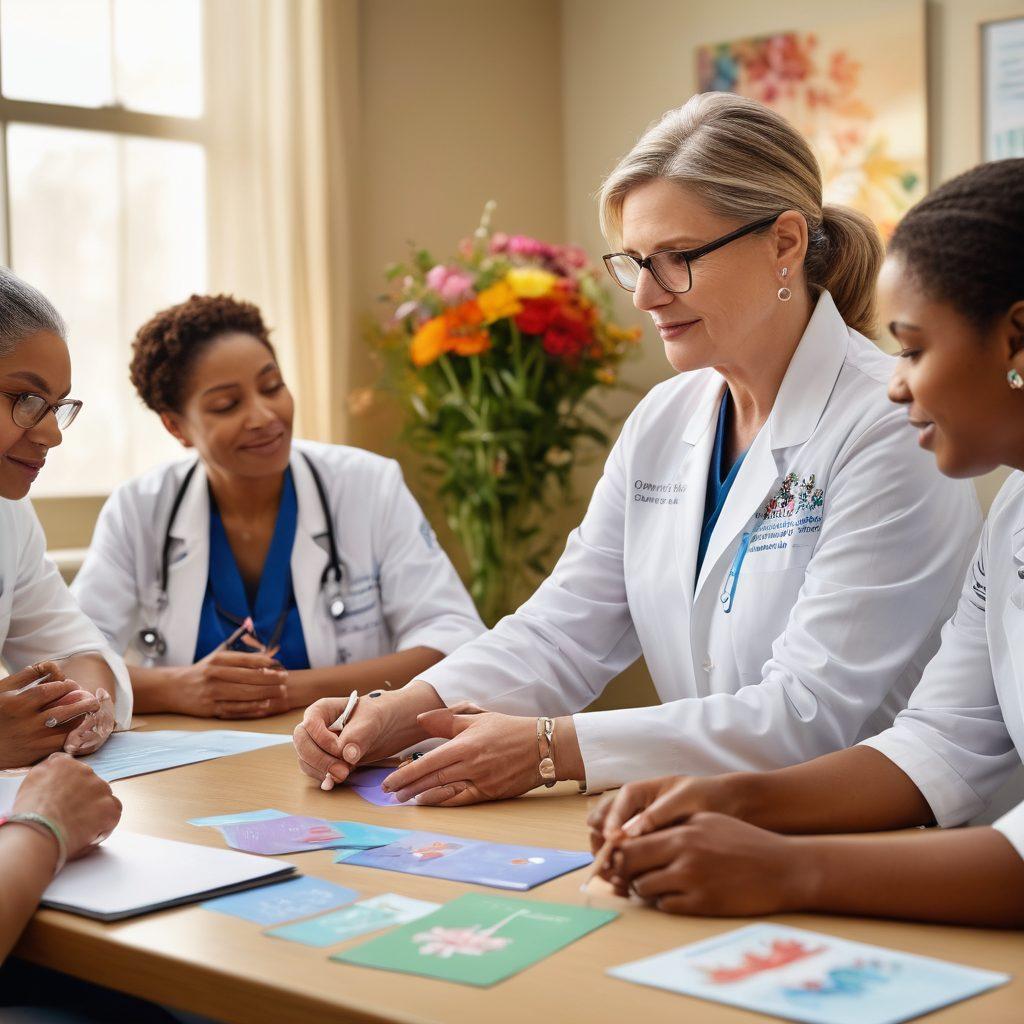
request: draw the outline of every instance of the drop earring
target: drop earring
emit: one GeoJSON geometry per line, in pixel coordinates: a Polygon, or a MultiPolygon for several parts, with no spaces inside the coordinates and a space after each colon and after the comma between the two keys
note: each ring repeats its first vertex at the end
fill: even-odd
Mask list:
{"type": "Polygon", "coordinates": [[[1015,369],[1011,369],[1007,375],[1007,380],[1010,388],[1016,390],[1024,389],[1024,376],[1021,375],[1019,371],[1015,369]]]}
{"type": "MultiPolygon", "coordinates": [[[[785,286],[785,283],[777,292],[778,299],[783,302],[789,301],[791,299],[792,295],[791,289],[785,286]]],[[[783,267],[780,272],[783,279],[785,279],[788,275],[788,268],[783,267]]]]}

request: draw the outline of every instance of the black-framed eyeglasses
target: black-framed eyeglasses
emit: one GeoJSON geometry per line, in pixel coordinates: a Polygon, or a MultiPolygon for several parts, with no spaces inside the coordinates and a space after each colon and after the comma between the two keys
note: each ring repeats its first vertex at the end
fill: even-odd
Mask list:
{"type": "Polygon", "coordinates": [[[692,287],[692,277],[691,266],[694,261],[720,248],[733,241],[773,224],[781,216],[780,212],[737,229],[700,247],[688,250],[659,250],[642,259],[627,253],[606,254],[603,258],[609,273],[618,285],[627,291],[634,292],[638,285],[641,271],[646,268],[665,291],[677,294],[687,293],[692,287]]]}
{"type": "Polygon", "coordinates": [[[70,399],[63,399],[53,404],[43,396],[33,393],[0,391],[0,394],[11,399],[11,415],[16,424],[26,430],[36,426],[50,413],[54,414],[60,431],[66,430],[76,418],[83,405],[82,400],[70,399]]]}

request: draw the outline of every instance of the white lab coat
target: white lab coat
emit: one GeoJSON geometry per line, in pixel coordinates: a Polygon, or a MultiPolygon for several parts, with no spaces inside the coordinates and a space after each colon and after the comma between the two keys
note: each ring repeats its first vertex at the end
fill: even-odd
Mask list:
{"type": "Polygon", "coordinates": [[[844,747],[891,724],[937,646],[940,625],[951,611],[982,520],[972,484],[943,478],[885,392],[893,360],[843,323],[830,295],[823,293],[792,360],[769,418],[751,445],[716,524],[695,589],[695,568],[709,464],[725,382],[711,369],[680,375],[652,389],[625,423],[584,517],[552,574],[515,614],[422,675],[448,704],[466,698],[490,709],[518,715],[578,713],[599,695],[609,680],[643,654],[662,703],[654,707],[574,714],[590,791],[653,775],[773,769],[844,747]],[[720,599],[745,533],[750,541],[729,613],[720,599]],[[795,474],[790,496],[768,507],[789,474],[795,474]]]}
{"type": "MultiPolygon", "coordinates": [[[[295,596],[311,668],[370,659],[421,645],[447,654],[484,630],[469,596],[406,485],[397,462],[353,447],[294,441],[291,462],[299,515],[290,563],[295,596]],[[327,532],[315,482],[301,453],[309,454],[325,486],[343,569],[344,615],[337,621],[330,617],[319,581],[328,562],[327,532]]],[[[160,560],[171,507],[192,459],[165,464],[119,487],[109,498],[99,516],[89,552],[72,590],[84,610],[119,652],[137,644],[139,630],[156,627],[164,636],[168,650],[163,657],[143,657],[146,665],[185,665],[193,662],[209,567],[209,498],[206,473],[200,464],[191,480],[173,525],[166,607],[159,600],[160,560]]]]}
{"type": "MultiPolygon", "coordinates": [[[[894,761],[921,790],[941,827],[959,825],[974,817],[1020,764],[1024,753],[1024,474],[1014,473],[1007,479],[994,502],[975,557],[967,575],[955,614],[943,628],[940,650],[928,666],[906,709],[900,713],[890,729],[864,741],[894,761]]],[[[994,823],[1024,858],[1024,804],[1020,804],[994,823]]]]}
{"type": "Polygon", "coordinates": [[[54,563],[46,555],[45,537],[35,512],[28,500],[14,501],[0,499],[0,657],[11,672],[17,672],[37,662],[85,653],[98,653],[106,660],[115,677],[115,716],[118,728],[127,728],[131,720],[133,697],[127,670],[122,659],[112,651],[99,631],[80,610],[54,563]]]}

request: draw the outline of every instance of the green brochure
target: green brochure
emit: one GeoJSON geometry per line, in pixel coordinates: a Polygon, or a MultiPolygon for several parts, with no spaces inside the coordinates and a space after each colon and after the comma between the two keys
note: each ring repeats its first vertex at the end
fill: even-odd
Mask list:
{"type": "Polygon", "coordinates": [[[330,958],[340,962],[416,974],[478,986],[489,986],[513,975],[617,917],[618,913],[575,906],[471,893],[459,897],[428,916],[330,958]]]}

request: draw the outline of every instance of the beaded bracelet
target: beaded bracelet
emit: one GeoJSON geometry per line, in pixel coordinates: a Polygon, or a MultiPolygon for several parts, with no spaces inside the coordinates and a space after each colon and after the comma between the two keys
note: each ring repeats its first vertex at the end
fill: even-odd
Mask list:
{"type": "Polygon", "coordinates": [[[24,824],[44,835],[51,835],[56,840],[58,847],[58,859],[54,874],[59,873],[67,860],[67,846],[62,830],[55,822],[44,816],[34,812],[0,816],[0,827],[7,824],[14,823],[24,824]]]}

